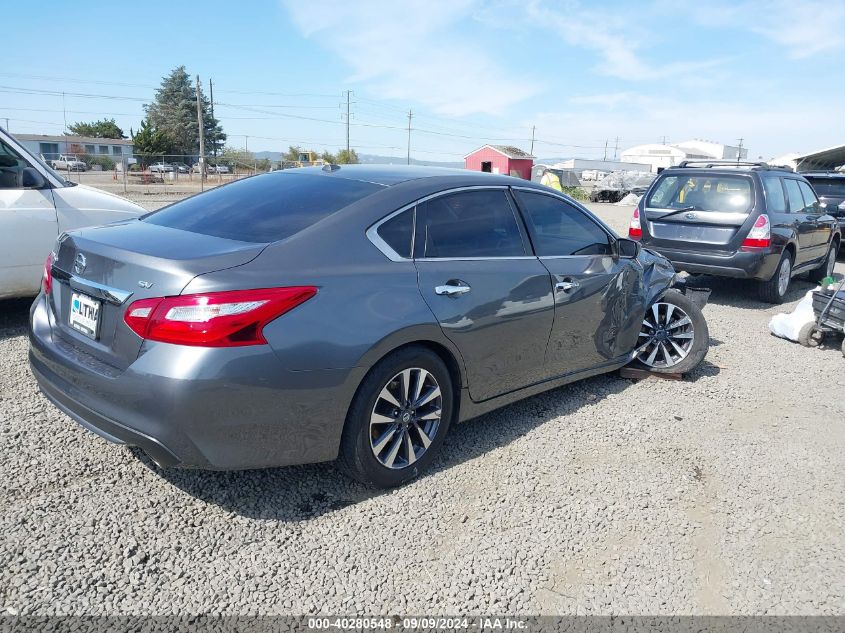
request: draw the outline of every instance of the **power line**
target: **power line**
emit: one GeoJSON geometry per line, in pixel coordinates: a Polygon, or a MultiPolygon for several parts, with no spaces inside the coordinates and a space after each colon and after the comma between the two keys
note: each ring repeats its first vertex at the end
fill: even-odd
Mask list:
{"type": "Polygon", "coordinates": [[[413,113],[409,108],[408,115],[408,129],[407,127],[408,132],[407,153],[407,164],[410,165],[410,154],[411,132],[411,126],[413,113]]]}

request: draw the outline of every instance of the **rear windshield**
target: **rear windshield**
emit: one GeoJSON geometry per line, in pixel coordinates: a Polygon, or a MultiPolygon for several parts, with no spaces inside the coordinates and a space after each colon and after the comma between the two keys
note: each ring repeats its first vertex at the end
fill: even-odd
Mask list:
{"type": "Polygon", "coordinates": [[[806,177],[819,197],[820,196],[833,197],[845,197],[845,177],[836,179],[830,178],[818,178],[806,177]]]}
{"type": "Polygon", "coordinates": [[[703,210],[744,212],[750,209],[752,201],[750,178],[738,176],[705,174],[707,175],[671,175],[661,176],[647,199],[646,206],[653,208],[703,210]]]}
{"type": "Polygon", "coordinates": [[[285,239],[312,225],[331,214],[381,189],[381,185],[341,178],[309,174],[276,172],[244,179],[189,198],[147,215],[142,220],[157,225],[234,240],[253,242],[271,242],[285,239]]]}

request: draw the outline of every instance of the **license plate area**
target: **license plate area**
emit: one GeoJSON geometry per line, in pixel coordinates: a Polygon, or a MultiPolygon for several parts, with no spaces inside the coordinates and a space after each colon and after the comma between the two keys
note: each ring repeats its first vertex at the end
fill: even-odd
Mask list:
{"type": "Polygon", "coordinates": [[[98,300],[81,293],[73,292],[71,298],[69,316],[69,324],[73,329],[94,340],[97,339],[99,332],[100,318],[102,303],[98,300]]]}

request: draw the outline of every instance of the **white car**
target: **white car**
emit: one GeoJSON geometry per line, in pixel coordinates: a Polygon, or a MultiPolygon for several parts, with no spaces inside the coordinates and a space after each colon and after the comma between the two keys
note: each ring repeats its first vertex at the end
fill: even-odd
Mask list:
{"type": "Polygon", "coordinates": [[[134,218],[146,212],[143,208],[115,195],[93,188],[67,181],[22,146],[0,127],[0,255],[0,299],[33,296],[38,293],[46,259],[60,234],[73,229],[134,218]]]}

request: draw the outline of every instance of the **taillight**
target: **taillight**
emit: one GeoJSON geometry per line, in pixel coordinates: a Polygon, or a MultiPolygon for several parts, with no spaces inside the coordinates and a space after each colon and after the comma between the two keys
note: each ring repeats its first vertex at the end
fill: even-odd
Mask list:
{"type": "Polygon", "coordinates": [[[314,296],[318,288],[311,286],[304,286],[219,292],[144,299],[133,302],[127,309],[124,318],[125,323],[140,337],[149,340],[182,345],[214,347],[223,347],[267,344],[262,331],[268,323],[314,296]]]}
{"type": "Polygon", "coordinates": [[[50,252],[45,261],[42,279],[42,288],[45,294],[50,294],[52,287],[52,264],[54,260],[53,252],[50,252]]]}
{"type": "Polygon", "coordinates": [[[769,218],[766,214],[761,214],[757,219],[747,236],[744,240],[741,247],[743,250],[748,249],[758,249],[769,248],[771,243],[771,234],[769,218]]]}
{"type": "Polygon", "coordinates": [[[640,221],[640,217],[639,208],[635,206],[633,213],[629,226],[628,235],[630,239],[636,240],[640,240],[642,237],[642,230],[640,221]]]}

